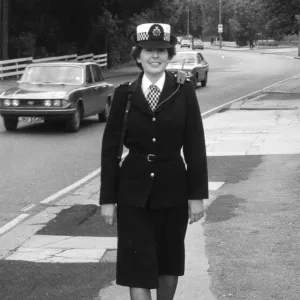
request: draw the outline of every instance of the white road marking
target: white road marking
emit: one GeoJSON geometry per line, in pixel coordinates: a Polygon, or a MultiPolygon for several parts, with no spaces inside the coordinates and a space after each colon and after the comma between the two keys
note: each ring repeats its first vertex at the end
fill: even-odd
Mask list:
{"type": "MultiPolygon", "coordinates": [[[[40,203],[45,204],[55,200],[65,194],[83,184],[94,177],[98,176],[100,174],[101,170],[101,168],[99,168],[97,169],[86,176],[78,181],[67,187],[54,194],[47,198],[41,201],[40,203]]],[[[124,152],[126,153],[123,153],[122,158],[127,155],[128,152],[124,152]]]]}
{"type": "Polygon", "coordinates": [[[30,204],[26,206],[22,209],[19,211],[23,212],[27,211],[36,206],[36,204],[30,204]]]}
{"type": "Polygon", "coordinates": [[[223,185],[224,185],[225,182],[209,182],[209,191],[216,191],[223,185]]]}
{"type": "Polygon", "coordinates": [[[29,214],[22,214],[20,215],[2,227],[0,229],[0,234],[2,234],[7,231],[11,229],[11,228],[15,226],[20,222],[29,216],[29,214]]]}
{"type": "Polygon", "coordinates": [[[78,181],[67,187],[54,194],[47,198],[41,201],[40,203],[45,204],[55,200],[61,196],[76,188],[92,178],[100,174],[100,168],[97,169],[86,176],[78,181]]]}

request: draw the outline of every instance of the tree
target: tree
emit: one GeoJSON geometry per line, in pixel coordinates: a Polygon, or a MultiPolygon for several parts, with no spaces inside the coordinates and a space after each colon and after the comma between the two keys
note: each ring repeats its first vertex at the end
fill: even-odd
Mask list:
{"type": "Polygon", "coordinates": [[[295,14],[300,14],[300,0],[264,0],[265,7],[267,14],[267,20],[266,27],[268,32],[270,36],[274,37],[276,39],[280,39],[286,34],[293,34],[298,32],[298,24],[295,18],[295,14]]]}
{"type": "Polygon", "coordinates": [[[1,48],[0,55],[0,59],[4,60],[8,59],[8,49],[9,29],[9,1],[7,0],[0,0],[0,32],[1,30],[0,37],[1,48]]]}

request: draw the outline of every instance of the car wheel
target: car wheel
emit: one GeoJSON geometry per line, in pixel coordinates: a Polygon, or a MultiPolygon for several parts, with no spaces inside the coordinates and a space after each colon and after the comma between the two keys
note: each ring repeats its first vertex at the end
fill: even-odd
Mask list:
{"type": "Polygon", "coordinates": [[[205,79],[201,81],[201,86],[204,87],[207,85],[208,78],[208,74],[206,72],[205,79]]]}
{"type": "Polygon", "coordinates": [[[196,90],[198,86],[198,79],[197,75],[195,77],[194,75],[193,83],[196,90]]]}
{"type": "Polygon", "coordinates": [[[107,101],[104,111],[98,114],[99,123],[100,122],[106,122],[108,119],[110,111],[110,105],[109,101],[107,101]]]}
{"type": "Polygon", "coordinates": [[[72,115],[70,119],[66,121],[66,128],[68,132],[78,132],[78,131],[80,127],[82,116],[82,109],[81,105],[77,105],[75,112],[72,115]]]}
{"type": "Polygon", "coordinates": [[[8,131],[15,131],[17,129],[18,123],[18,117],[16,116],[3,116],[4,124],[5,129],[8,131]]]}

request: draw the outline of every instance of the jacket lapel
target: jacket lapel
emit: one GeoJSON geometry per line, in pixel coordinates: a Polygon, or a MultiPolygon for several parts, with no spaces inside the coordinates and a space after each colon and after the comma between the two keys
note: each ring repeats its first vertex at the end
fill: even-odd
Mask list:
{"type": "Polygon", "coordinates": [[[131,103],[136,106],[138,107],[144,112],[151,115],[154,115],[154,113],[151,109],[144,95],[141,87],[141,83],[143,75],[143,72],[141,72],[141,73],[135,81],[130,85],[129,90],[132,94],[131,97],[131,103]]]}
{"type": "Polygon", "coordinates": [[[159,105],[156,110],[156,112],[158,112],[165,108],[167,103],[169,102],[169,100],[165,101],[168,97],[172,95],[172,93],[176,90],[177,86],[175,80],[173,76],[167,72],[166,73],[166,77],[162,92],[159,99],[158,104],[159,105]],[[162,103],[163,102],[165,103],[162,103]]]}

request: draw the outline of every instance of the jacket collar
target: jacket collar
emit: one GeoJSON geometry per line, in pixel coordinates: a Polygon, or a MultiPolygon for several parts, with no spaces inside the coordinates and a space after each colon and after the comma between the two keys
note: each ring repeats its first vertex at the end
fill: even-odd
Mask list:
{"type": "Polygon", "coordinates": [[[161,102],[163,104],[159,106],[158,107],[154,113],[150,108],[148,103],[142,91],[141,84],[142,79],[143,75],[143,72],[141,72],[136,80],[129,85],[129,90],[132,94],[131,99],[131,103],[137,106],[143,111],[148,114],[153,115],[157,112],[158,112],[165,108],[168,101],[162,102],[170,96],[175,90],[177,86],[176,82],[173,76],[167,72],[166,73],[166,77],[162,92],[159,99],[158,104],[158,106],[161,102]]]}

